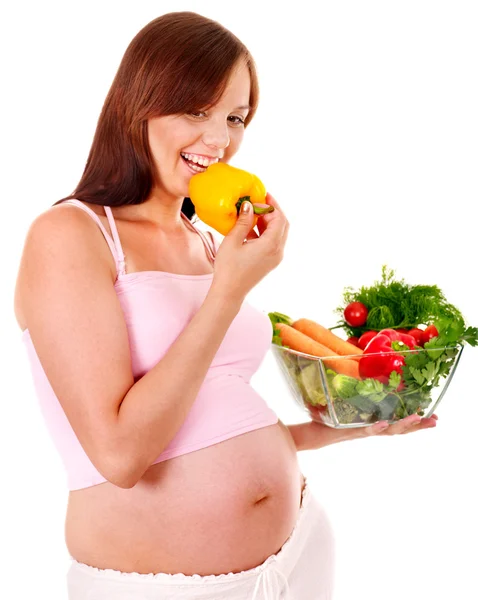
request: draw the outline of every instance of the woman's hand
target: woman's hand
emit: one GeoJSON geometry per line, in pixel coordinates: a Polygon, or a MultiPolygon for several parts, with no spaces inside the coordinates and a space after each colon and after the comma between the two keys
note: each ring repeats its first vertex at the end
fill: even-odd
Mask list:
{"type": "Polygon", "coordinates": [[[252,209],[248,213],[240,212],[235,226],[224,238],[220,246],[215,259],[213,283],[211,287],[230,298],[242,301],[252,288],[267,274],[279,265],[282,259],[289,228],[289,223],[276,200],[268,192],[264,202],[274,207],[274,211],[260,216],[257,222],[258,235],[253,228],[253,213],[251,203],[246,201],[242,206],[247,205],[252,209]]]}
{"type": "Polygon", "coordinates": [[[390,425],[382,420],[367,427],[353,428],[332,428],[318,421],[310,421],[306,423],[295,424],[286,426],[294,441],[297,451],[317,449],[336,443],[344,441],[380,435],[396,435],[409,433],[435,427],[438,417],[434,414],[429,418],[422,418],[417,415],[411,415],[390,425]]]}
{"type": "Polygon", "coordinates": [[[436,426],[438,418],[439,417],[435,414],[428,418],[423,418],[418,415],[414,414],[401,419],[392,425],[384,421],[380,421],[370,426],[363,428],[363,433],[365,437],[377,435],[399,435],[418,431],[436,426]]]}

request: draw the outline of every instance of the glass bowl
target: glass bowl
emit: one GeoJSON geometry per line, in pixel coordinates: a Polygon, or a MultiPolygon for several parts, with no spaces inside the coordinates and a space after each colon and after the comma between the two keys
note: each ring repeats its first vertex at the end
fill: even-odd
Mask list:
{"type": "MultiPolygon", "coordinates": [[[[275,359],[295,401],[307,412],[312,419],[334,428],[365,427],[377,421],[385,421],[392,423],[411,414],[418,414],[424,417],[431,416],[442,399],[452,379],[464,348],[462,344],[429,350],[421,348],[399,352],[405,360],[401,379],[397,376],[385,384],[375,379],[359,379],[343,374],[347,371],[345,361],[360,361],[364,355],[354,355],[326,358],[321,358],[297,351],[272,343],[272,352],[275,359]]],[[[371,358],[398,353],[372,353],[365,355],[371,358]]]]}

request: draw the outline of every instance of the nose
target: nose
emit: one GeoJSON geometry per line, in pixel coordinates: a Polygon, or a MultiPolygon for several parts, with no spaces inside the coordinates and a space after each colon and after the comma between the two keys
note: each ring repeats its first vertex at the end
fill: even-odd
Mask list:
{"type": "Polygon", "coordinates": [[[210,147],[215,149],[215,151],[227,148],[230,144],[230,140],[227,122],[211,119],[207,123],[202,137],[205,144],[210,147]]]}

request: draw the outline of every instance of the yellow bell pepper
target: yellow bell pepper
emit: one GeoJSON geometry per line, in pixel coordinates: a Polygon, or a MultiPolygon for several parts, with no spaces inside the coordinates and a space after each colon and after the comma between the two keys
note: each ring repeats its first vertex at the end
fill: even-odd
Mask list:
{"type": "Polygon", "coordinates": [[[245,200],[250,201],[254,209],[254,220],[253,227],[257,225],[258,215],[265,214],[273,211],[275,207],[265,204],[266,190],[260,179],[256,176],[246,171],[231,166],[225,163],[220,162],[210,165],[205,172],[196,174],[190,179],[189,188],[189,197],[195,208],[196,213],[201,220],[223,235],[227,235],[236,223],[241,205],[245,200]]]}

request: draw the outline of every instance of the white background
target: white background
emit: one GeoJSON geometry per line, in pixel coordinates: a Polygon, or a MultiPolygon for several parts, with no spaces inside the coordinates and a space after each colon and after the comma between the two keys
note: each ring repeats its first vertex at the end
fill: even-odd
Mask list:
{"type": "MultiPolygon", "coordinates": [[[[66,598],[65,575],[68,565],[63,529],[67,498],[66,482],[61,463],[42,421],[13,310],[13,289],[26,230],[35,216],[72,191],[82,173],[101,107],[124,51],[134,35],[153,18],[173,10],[193,10],[221,22],[245,42],[256,59],[261,85],[261,104],[233,164],[258,174],[286,212],[291,224],[284,262],[252,291],[248,300],[263,310],[284,312],[295,318],[306,316],[332,327],[344,286],[372,285],[385,263],[409,283],[437,284],[472,325],[478,325],[476,266],[477,252],[478,22],[474,1],[322,2],[242,2],[17,2],[1,14],[2,106],[2,259],[1,330],[2,429],[0,454],[3,496],[0,523],[2,587],[10,590],[8,598],[66,598]]],[[[476,377],[478,350],[468,346],[444,401],[438,409],[438,427],[415,434],[354,441],[298,454],[315,496],[327,507],[337,535],[337,600],[364,598],[371,600],[478,598],[476,540],[478,532],[476,477],[476,377]]],[[[308,418],[293,403],[269,353],[252,383],[286,424],[308,418]]]]}

